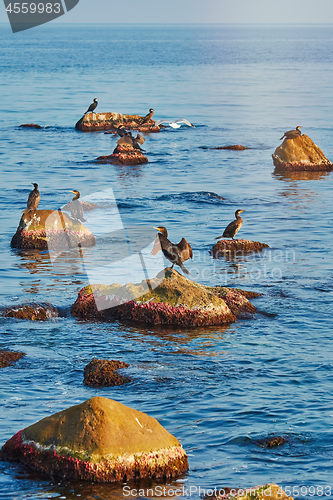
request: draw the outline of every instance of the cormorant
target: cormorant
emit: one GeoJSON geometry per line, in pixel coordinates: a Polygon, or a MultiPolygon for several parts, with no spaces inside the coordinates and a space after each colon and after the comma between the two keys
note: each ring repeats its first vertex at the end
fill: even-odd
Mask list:
{"type": "Polygon", "coordinates": [[[89,107],[85,113],[86,115],[89,112],[93,112],[96,108],[98,104],[98,99],[96,98],[94,98],[93,102],[89,107]]]}
{"type": "Polygon", "coordinates": [[[224,237],[230,238],[234,239],[234,237],[237,233],[241,227],[243,223],[243,219],[240,217],[240,213],[244,212],[246,210],[236,210],[235,215],[236,219],[229,224],[225,229],[223,235],[216,238],[214,239],[220,239],[224,237]]]}
{"type": "Polygon", "coordinates": [[[34,187],[34,190],[31,191],[28,198],[27,203],[27,207],[26,211],[32,210],[36,210],[38,206],[40,199],[40,194],[38,190],[38,184],[36,183],[32,183],[34,187]]]}
{"type": "Polygon", "coordinates": [[[118,145],[127,144],[131,145],[134,149],[137,149],[143,152],[145,151],[140,147],[139,143],[140,144],[144,144],[145,140],[143,136],[139,134],[138,133],[136,137],[133,136],[131,132],[126,130],[123,125],[117,128],[117,134],[121,137],[117,142],[118,145]]]}
{"type": "Polygon", "coordinates": [[[168,125],[173,128],[180,128],[182,123],[183,123],[191,127],[195,128],[195,126],[187,120],[186,119],[170,120],[166,119],[162,119],[155,122],[155,126],[158,126],[162,124],[162,123],[166,123],[168,125]]]}
{"type": "Polygon", "coordinates": [[[74,219],[79,220],[80,220],[85,223],[84,214],[84,213],[81,202],[79,201],[80,193],[79,191],[75,190],[71,191],[76,195],[70,203],[70,209],[71,215],[74,219]]]}
{"type": "Polygon", "coordinates": [[[150,121],[151,120],[154,113],[154,109],[150,108],[149,111],[149,112],[143,119],[140,125],[142,125],[150,121]]]}
{"type": "Polygon", "coordinates": [[[156,255],[161,248],[164,255],[172,264],[172,268],[176,264],[181,268],[184,273],[190,274],[188,270],[184,267],[183,262],[193,257],[192,249],[190,245],[184,237],[178,244],[172,244],[167,237],[168,235],[167,230],[164,226],[153,227],[160,232],[156,235],[159,239],[159,243],[156,238],[153,250],[151,251],[152,255],[156,255]]]}
{"type": "Polygon", "coordinates": [[[301,132],[300,130],[301,126],[297,126],[295,130],[291,130],[286,132],[285,133],[280,139],[281,141],[284,137],[287,139],[294,139],[303,134],[301,132]]]}

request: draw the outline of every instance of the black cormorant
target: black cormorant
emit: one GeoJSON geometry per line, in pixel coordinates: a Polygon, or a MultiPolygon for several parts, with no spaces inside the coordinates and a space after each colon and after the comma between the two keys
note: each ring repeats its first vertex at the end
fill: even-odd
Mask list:
{"type": "Polygon", "coordinates": [[[36,183],[32,183],[34,187],[34,190],[31,191],[28,198],[27,203],[27,209],[26,211],[32,210],[36,210],[38,206],[40,199],[40,194],[38,190],[38,184],[36,183]]]}
{"type": "Polygon", "coordinates": [[[280,139],[281,141],[283,138],[290,139],[294,139],[303,134],[301,132],[300,130],[301,126],[297,126],[295,130],[291,130],[286,132],[285,133],[280,139]]]}
{"type": "Polygon", "coordinates": [[[80,220],[85,223],[83,207],[80,201],[79,202],[80,192],[76,190],[71,191],[76,195],[70,203],[70,209],[71,215],[74,219],[79,220],[80,220]]]}
{"type": "Polygon", "coordinates": [[[89,107],[85,113],[86,115],[89,112],[93,112],[96,108],[98,104],[98,99],[96,98],[94,98],[93,102],[89,107]]]}
{"type": "Polygon", "coordinates": [[[229,224],[225,229],[223,235],[216,238],[214,239],[220,239],[224,237],[230,238],[234,239],[234,237],[240,229],[243,223],[243,219],[240,217],[240,213],[244,212],[246,210],[236,210],[235,215],[236,219],[229,224]]]}
{"type": "Polygon", "coordinates": [[[154,109],[150,108],[149,111],[149,112],[143,119],[141,123],[141,125],[142,125],[149,122],[151,120],[154,113],[154,109]]]}
{"type": "Polygon", "coordinates": [[[192,249],[190,245],[184,237],[178,244],[172,244],[168,238],[167,239],[168,234],[166,228],[162,226],[153,227],[160,232],[156,235],[159,239],[159,243],[156,239],[154,246],[152,250],[152,255],[156,255],[161,248],[164,255],[172,264],[172,268],[176,264],[181,268],[184,273],[190,274],[188,270],[184,267],[183,262],[193,257],[192,249]]]}

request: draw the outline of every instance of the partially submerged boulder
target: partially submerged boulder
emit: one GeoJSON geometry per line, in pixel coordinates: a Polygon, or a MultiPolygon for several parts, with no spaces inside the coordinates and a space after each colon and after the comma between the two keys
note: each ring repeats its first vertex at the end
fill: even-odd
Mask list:
{"type": "Polygon", "coordinates": [[[42,129],[42,126],[41,126],[37,124],[29,123],[31,124],[21,124],[20,127],[23,128],[27,128],[42,129]]]}
{"type": "Polygon", "coordinates": [[[188,469],[188,460],[184,450],[176,438],[160,425],[157,420],[141,412],[125,406],[118,402],[102,397],[94,397],[89,400],[47,417],[17,433],[5,443],[0,452],[0,459],[21,462],[34,470],[67,480],[106,482],[122,482],[142,478],[153,478],[172,479],[188,469]]]}
{"type": "Polygon", "coordinates": [[[117,386],[125,384],[132,380],[128,377],[118,374],[117,372],[118,369],[130,367],[128,363],[115,360],[94,359],[84,368],[84,384],[94,387],[104,387],[117,386]]]}
{"type": "Polygon", "coordinates": [[[123,144],[117,146],[114,150],[112,154],[107,156],[100,156],[95,160],[102,163],[110,163],[118,165],[137,165],[147,163],[148,159],[140,150],[135,148],[129,144],[123,144]]]}
{"type": "Polygon", "coordinates": [[[218,258],[228,256],[241,256],[249,253],[262,251],[264,248],[268,248],[270,246],[268,244],[249,240],[245,239],[237,239],[233,240],[227,239],[222,239],[217,242],[210,251],[213,258],[218,258]]]}
{"type": "Polygon", "coordinates": [[[234,150],[241,151],[246,150],[251,148],[248,148],[241,145],[230,145],[226,146],[223,146],[211,148],[209,149],[216,150],[234,150]]]}
{"type": "Polygon", "coordinates": [[[0,368],[4,368],[12,365],[13,364],[25,355],[25,353],[12,351],[0,350],[0,368]]]}
{"type": "Polygon", "coordinates": [[[2,314],[6,317],[10,317],[20,319],[26,319],[34,321],[44,321],[49,319],[53,317],[59,317],[59,310],[55,307],[50,304],[44,303],[36,304],[38,303],[30,303],[28,304],[24,304],[7,307],[2,310],[2,314]]]}
{"type": "MultiPolygon", "coordinates": [[[[241,308],[240,303],[234,307],[236,314],[232,310],[233,305],[237,302],[233,295],[225,293],[223,299],[221,290],[215,293],[213,289],[189,280],[173,269],[167,267],[153,279],[136,284],[130,283],[122,286],[118,284],[106,285],[90,285],[80,290],[76,301],[71,308],[71,314],[81,319],[96,320],[136,322],[152,325],[169,325],[187,327],[230,324],[236,320],[236,315],[241,308]],[[230,308],[228,302],[230,298],[230,308]]],[[[253,313],[254,309],[245,297],[237,299],[244,304],[244,311],[248,308],[253,313]]]]}
{"type": "Polygon", "coordinates": [[[203,500],[273,500],[294,500],[293,497],[289,496],[283,491],[282,487],[273,483],[254,487],[235,488],[225,487],[210,489],[208,494],[203,497],[203,500]]]}
{"type": "Polygon", "coordinates": [[[94,236],[89,229],[77,220],[72,219],[66,214],[61,211],[53,210],[31,210],[23,213],[17,230],[11,241],[12,248],[27,249],[36,249],[45,250],[49,249],[56,250],[68,250],[69,248],[88,247],[95,245],[96,241],[94,236]]]}
{"type": "Polygon", "coordinates": [[[306,135],[301,135],[293,139],[285,139],[280,146],[276,148],[275,152],[272,156],[275,167],[289,171],[330,171],[333,169],[333,165],[325,156],[320,148],[306,135]]]}
{"type": "Polygon", "coordinates": [[[160,127],[155,125],[155,121],[151,120],[141,125],[144,117],[137,115],[130,115],[112,112],[104,113],[87,113],[76,123],[75,128],[82,131],[115,130],[118,126],[123,125],[128,129],[136,130],[148,133],[155,132],[153,133],[160,132],[160,127]]]}

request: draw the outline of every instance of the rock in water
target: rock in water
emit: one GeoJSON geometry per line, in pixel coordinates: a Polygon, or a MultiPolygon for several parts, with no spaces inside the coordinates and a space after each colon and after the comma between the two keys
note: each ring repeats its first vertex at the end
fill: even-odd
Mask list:
{"type": "Polygon", "coordinates": [[[35,470],[68,480],[86,480],[100,482],[120,482],[142,478],[174,478],[188,469],[188,460],[184,450],[176,438],[160,425],[157,420],[139,411],[132,409],[112,400],[102,397],[94,397],[83,403],[49,416],[19,432],[6,442],[0,452],[0,459],[21,462],[35,470]]]}
{"type": "Polygon", "coordinates": [[[118,320],[134,323],[143,323],[149,325],[173,325],[181,327],[189,327],[230,324],[236,320],[236,316],[241,310],[254,312],[255,308],[251,305],[245,297],[240,297],[238,302],[234,294],[228,294],[224,290],[223,299],[220,287],[213,289],[189,280],[173,269],[167,268],[148,282],[144,280],[137,284],[130,283],[123,286],[118,284],[106,285],[89,285],[81,290],[76,301],[71,308],[71,315],[84,319],[113,321],[118,320]],[[237,303],[235,314],[231,308],[237,303]],[[226,300],[230,299],[230,307],[226,300]],[[147,292],[149,285],[151,290],[147,292]]]}
{"type": "Polygon", "coordinates": [[[257,242],[245,239],[221,239],[214,245],[210,251],[210,254],[215,258],[230,256],[234,257],[256,252],[260,252],[265,248],[269,248],[269,245],[265,243],[257,242]]]}
{"type": "Polygon", "coordinates": [[[11,246],[14,248],[24,249],[57,250],[66,250],[83,246],[94,246],[96,242],[95,238],[91,231],[80,222],[72,219],[66,214],[60,211],[46,210],[30,210],[22,215],[18,228],[11,241],[11,246]]]}
{"type": "Polygon", "coordinates": [[[282,487],[274,483],[270,483],[262,486],[248,487],[239,488],[239,487],[234,488],[226,487],[215,488],[213,491],[213,495],[205,495],[202,500],[229,500],[227,499],[237,500],[294,500],[293,497],[289,496],[283,491],[282,487]]]}
{"type": "Polygon", "coordinates": [[[275,167],[285,170],[290,171],[329,171],[333,169],[333,165],[325,156],[319,147],[306,135],[301,135],[294,139],[285,139],[280,146],[278,146],[272,156],[275,167]]]}
{"type": "Polygon", "coordinates": [[[140,126],[144,117],[137,115],[126,115],[119,113],[109,112],[107,113],[87,113],[76,123],[75,128],[82,131],[112,130],[123,124],[129,129],[147,132],[160,132],[160,127],[156,126],[153,120],[140,126]]]}
{"type": "Polygon", "coordinates": [[[112,154],[107,156],[100,156],[95,160],[102,163],[110,163],[118,165],[136,165],[143,164],[148,162],[148,158],[139,150],[128,144],[117,145],[112,154]]]}

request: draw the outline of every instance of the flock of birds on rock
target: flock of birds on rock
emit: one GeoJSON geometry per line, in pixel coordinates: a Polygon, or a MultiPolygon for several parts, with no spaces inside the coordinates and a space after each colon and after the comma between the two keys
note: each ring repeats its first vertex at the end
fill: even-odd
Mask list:
{"type": "MultiPolygon", "coordinates": [[[[151,254],[156,255],[161,249],[166,259],[172,263],[172,269],[176,263],[184,273],[190,274],[183,264],[187,260],[194,257],[191,246],[184,237],[178,244],[173,244],[168,238],[168,234],[167,229],[163,226],[153,227],[158,231],[151,254]]],[[[139,144],[142,144],[146,140],[139,134],[134,138],[131,132],[127,130],[123,124],[117,128],[117,132],[120,137],[117,144],[130,144],[136,149],[142,150],[139,144]]],[[[240,215],[244,210],[238,209],[235,213],[235,220],[228,224],[222,235],[214,239],[220,240],[222,238],[231,238],[233,241],[235,236],[243,225],[243,220],[240,215]]],[[[75,220],[79,220],[85,223],[84,212],[80,199],[80,192],[76,190],[72,190],[75,195],[70,203],[69,208],[72,216],[75,220]]],[[[31,210],[37,210],[40,199],[40,194],[38,188],[38,184],[32,183],[34,188],[29,194],[27,202],[27,209],[23,210],[25,214],[31,210]]],[[[291,130],[284,133],[280,140],[284,138],[289,139],[295,139],[301,135],[300,126],[297,126],[295,130],[291,130]]],[[[173,122],[166,120],[155,121],[155,125],[167,122],[176,129],[181,126],[178,124],[182,122],[194,127],[191,123],[184,119],[173,122]]],[[[154,110],[151,108],[148,113],[141,123],[145,123],[152,119],[154,110]]],[[[96,97],[93,102],[89,107],[86,113],[94,111],[98,104],[96,97]]]]}

